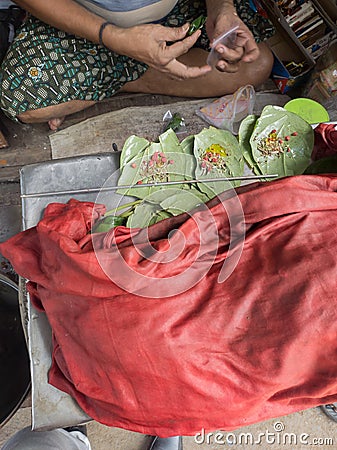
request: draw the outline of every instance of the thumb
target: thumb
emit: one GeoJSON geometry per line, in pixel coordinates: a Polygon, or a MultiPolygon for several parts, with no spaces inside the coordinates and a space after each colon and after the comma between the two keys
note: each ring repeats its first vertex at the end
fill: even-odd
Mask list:
{"type": "Polygon", "coordinates": [[[178,27],[169,27],[167,33],[167,41],[178,41],[183,39],[186,35],[189,29],[189,23],[187,23],[182,26],[178,27]]]}

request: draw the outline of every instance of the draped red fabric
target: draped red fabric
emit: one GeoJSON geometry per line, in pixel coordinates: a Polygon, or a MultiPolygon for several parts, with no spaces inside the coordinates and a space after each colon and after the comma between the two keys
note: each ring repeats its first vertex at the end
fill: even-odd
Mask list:
{"type": "Polygon", "coordinates": [[[29,289],[33,303],[46,312],[53,331],[53,360],[49,375],[49,383],[73,396],[84,410],[96,420],[108,425],[160,436],[191,435],[202,430],[231,429],[319,405],[337,401],[337,176],[323,175],[289,177],[266,183],[258,183],[237,189],[237,197],[226,195],[209,203],[209,210],[197,210],[154,225],[147,230],[130,230],[121,226],[106,234],[88,235],[93,209],[97,216],[104,211],[104,206],[72,200],[67,204],[50,204],[38,226],[15,236],[0,246],[1,253],[9,259],[18,273],[29,280],[29,289]],[[244,243],[240,238],[243,229],[238,208],[234,206],[237,199],[243,207],[246,231],[244,243]],[[227,258],[236,260],[218,280],[227,258]],[[123,267],[122,257],[134,272],[134,276],[123,267]],[[174,261],[169,260],[173,253],[178,255],[174,261]],[[198,269],[204,274],[198,281],[198,269]]]}
{"type": "Polygon", "coordinates": [[[324,123],[320,123],[314,130],[314,146],[311,157],[315,161],[325,157],[332,156],[337,154],[337,125],[333,123],[329,124],[324,123]]]}

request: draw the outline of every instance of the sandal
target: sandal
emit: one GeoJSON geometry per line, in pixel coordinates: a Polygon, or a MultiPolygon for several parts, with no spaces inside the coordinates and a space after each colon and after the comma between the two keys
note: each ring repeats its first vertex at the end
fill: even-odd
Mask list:
{"type": "Polygon", "coordinates": [[[322,405],[320,406],[321,410],[331,419],[336,422],[337,422],[337,403],[332,403],[334,404],[330,404],[322,405]]]}

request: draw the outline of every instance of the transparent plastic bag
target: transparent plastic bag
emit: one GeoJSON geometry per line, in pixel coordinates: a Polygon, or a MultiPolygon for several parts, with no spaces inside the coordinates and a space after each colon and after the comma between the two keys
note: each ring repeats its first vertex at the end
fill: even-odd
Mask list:
{"type": "Polygon", "coordinates": [[[235,44],[237,37],[237,31],[239,27],[240,26],[235,26],[235,27],[221,35],[221,36],[214,41],[210,52],[207,59],[207,64],[213,68],[215,68],[218,62],[221,58],[221,54],[220,54],[214,49],[220,44],[230,49],[235,48],[235,44]]]}
{"type": "Polygon", "coordinates": [[[218,128],[229,130],[234,134],[238,134],[240,122],[248,115],[252,115],[256,97],[254,87],[250,85],[239,88],[234,94],[224,96],[214,101],[208,105],[197,110],[196,114],[208,123],[218,128]]]}

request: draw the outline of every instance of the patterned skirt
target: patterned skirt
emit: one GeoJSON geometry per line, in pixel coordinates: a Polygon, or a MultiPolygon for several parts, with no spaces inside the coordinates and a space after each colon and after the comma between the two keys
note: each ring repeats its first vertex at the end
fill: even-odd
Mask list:
{"type": "MultiPolygon", "coordinates": [[[[64,32],[54,28],[31,16],[19,30],[1,66],[0,73],[0,105],[5,114],[13,120],[19,115],[29,110],[34,110],[74,100],[99,101],[112,96],[126,83],[137,79],[144,74],[147,69],[145,64],[126,56],[120,55],[92,42],[64,32]]],[[[193,20],[202,14],[206,15],[205,0],[179,0],[177,4],[169,14],[159,22],[163,25],[176,27],[193,20]]],[[[249,0],[235,0],[235,5],[238,13],[241,18],[251,30],[257,42],[272,36],[274,30],[269,20],[254,12],[249,5],[249,0]]],[[[195,46],[204,49],[209,49],[209,42],[204,28],[202,34],[195,46]]]]}

